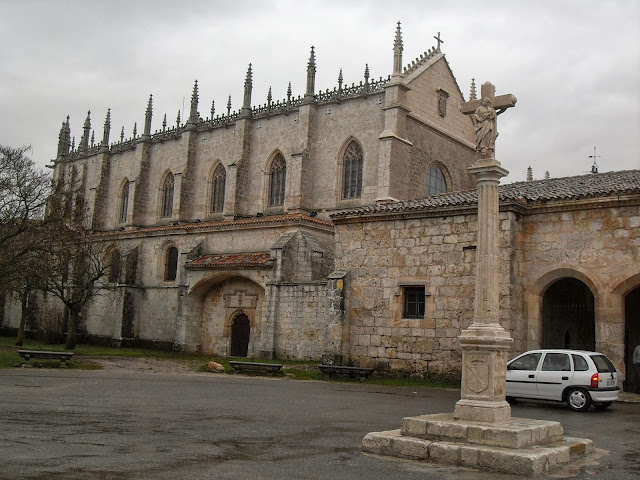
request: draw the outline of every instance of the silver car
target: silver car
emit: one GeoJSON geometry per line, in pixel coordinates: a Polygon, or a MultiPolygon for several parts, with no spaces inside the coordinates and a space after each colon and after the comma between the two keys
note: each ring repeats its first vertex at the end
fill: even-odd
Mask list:
{"type": "Polygon", "coordinates": [[[566,402],[569,407],[576,411],[586,411],[592,404],[597,409],[602,410],[607,408],[618,399],[617,370],[610,360],[602,353],[585,351],[552,349],[542,349],[525,352],[508,362],[506,377],[506,398],[511,404],[517,398],[525,398],[566,402]]]}

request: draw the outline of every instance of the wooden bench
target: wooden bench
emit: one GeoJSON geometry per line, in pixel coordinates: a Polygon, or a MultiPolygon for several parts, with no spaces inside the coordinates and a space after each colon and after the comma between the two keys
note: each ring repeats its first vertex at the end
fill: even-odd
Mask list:
{"type": "Polygon", "coordinates": [[[27,350],[18,350],[18,354],[24,359],[24,363],[25,365],[29,364],[31,358],[47,359],[60,360],[62,367],[66,366],[66,362],[70,360],[73,357],[74,353],[68,352],[41,351],[27,350]]]}
{"type": "Polygon", "coordinates": [[[357,378],[360,380],[365,380],[374,372],[373,368],[352,367],[348,366],[332,365],[318,365],[318,367],[325,377],[326,378],[327,376],[330,380],[335,375],[347,375],[351,378],[357,378]]]}
{"type": "Polygon", "coordinates": [[[282,364],[261,363],[255,362],[229,361],[229,365],[233,367],[234,369],[240,373],[244,371],[250,371],[265,372],[273,374],[277,373],[283,366],[282,364]]]}

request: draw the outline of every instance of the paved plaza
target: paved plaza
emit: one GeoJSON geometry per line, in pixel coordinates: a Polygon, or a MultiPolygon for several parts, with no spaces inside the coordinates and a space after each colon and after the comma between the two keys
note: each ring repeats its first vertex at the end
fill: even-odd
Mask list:
{"type": "MultiPolygon", "coordinates": [[[[383,459],[361,453],[360,442],[368,432],[399,428],[401,417],[452,411],[461,393],[457,390],[385,387],[349,382],[292,381],[288,379],[200,373],[144,373],[23,368],[0,370],[0,480],[37,480],[224,479],[403,479],[514,480],[513,476],[407,461],[383,459]]],[[[553,478],[632,480],[640,477],[640,404],[621,402],[604,412],[574,413],[563,405],[524,403],[513,407],[512,416],[561,421],[566,435],[594,439],[598,454],[585,464],[554,474],[553,478]]]]}

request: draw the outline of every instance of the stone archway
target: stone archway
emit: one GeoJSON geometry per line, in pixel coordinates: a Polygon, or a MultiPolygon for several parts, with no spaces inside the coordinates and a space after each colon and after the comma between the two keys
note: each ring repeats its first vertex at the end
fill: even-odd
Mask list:
{"type": "Polygon", "coordinates": [[[594,295],[586,284],[575,278],[561,278],[550,285],[544,294],[542,304],[542,329],[541,348],[565,348],[589,350],[595,350],[595,308],[594,295]]]}
{"type": "Polygon", "coordinates": [[[640,392],[640,375],[637,374],[632,363],[632,356],[635,346],[640,345],[640,285],[627,294],[624,301],[625,321],[625,366],[627,374],[624,383],[624,390],[630,392],[640,392]]]}
{"type": "Polygon", "coordinates": [[[249,319],[246,314],[242,313],[234,318],[231,330],[231,339],[230,356],[235,357],[247,357],[251,330],[249,319]]]}

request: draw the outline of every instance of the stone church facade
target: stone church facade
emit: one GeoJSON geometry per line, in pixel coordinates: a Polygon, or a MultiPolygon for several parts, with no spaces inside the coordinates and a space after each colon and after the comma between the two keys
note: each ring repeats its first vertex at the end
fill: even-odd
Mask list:
{"type": "MultiPolygon", "coordinates": [[[[62,124],[53,180],[77,187],[77,199],[87,206],[86,224],[104,246],[112,266],[105,292],[83,311],[82,332],[88,337],[124,344],[152,344],[215,355],[338,361],[417,375],[456,373],[460,367],[459,332],[471,323],[473,312],[477,205],[473,178],[466,172],[476,157],[473,121],[459,111],[465,99],[438,44],[404,68],[400,25],[396,28],[392,75],[372,81],[367,66],[361,82],[346,86],[340,73],[337,88],[316,91],[314,48],[307,63],[305,95],[273,102],[270,91],[265,105],[252,106],[252,65],[247,71],[242,109],[232,113],[230,100],[225,114],[202,119],[199,113],[199,90],[196,82],[187,116],[152,132],[153,98],[149,98],[142,134],[110,143],[110,111],[105,118],[102,142],[95,144],[88,115],[78,147],[71,139],[69,118],[62,124]]],[[[628,351],[640,338],[640,172],[634,171],[517,183],[501,187],[501,321],[515,339],[513,353],[540,346],[566,346],[604,350],[625,373],[628,351]]],[[[3,326],[18,325],[14,306],[4,306],[3,326]]],[[[63,311],[46,298],[39,309],[41,317],[63,311]]]]}

